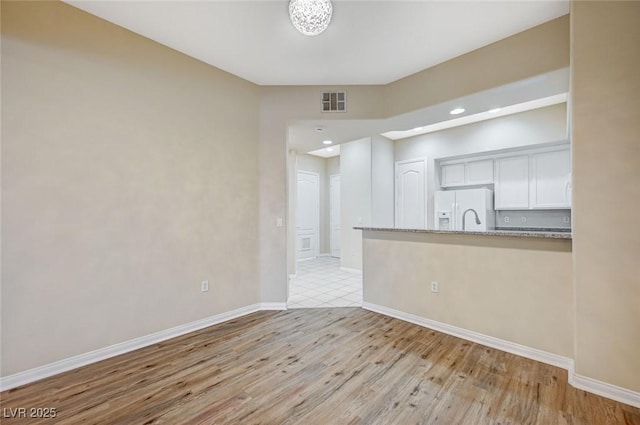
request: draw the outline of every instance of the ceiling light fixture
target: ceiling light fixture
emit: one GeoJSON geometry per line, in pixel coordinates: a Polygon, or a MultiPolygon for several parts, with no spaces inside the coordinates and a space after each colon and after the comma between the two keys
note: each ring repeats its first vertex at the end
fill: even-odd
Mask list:
{"type": "Polygon", "coordinates": [[[494,108],[489,110],[486,112],[492,113],[496,113],[500,111],[502,109],[500,108],[494,108]]]}
{"type": "Polygon", "coordinates": [[[457,115],[462,113],[466,111],[465,110],[464,108],[456,108],[450,111],[451,116],[452,115],[457,115]]]}
{"type": "Polygon", "coordinates": [[[322,143],[326,145],[329,145],[333,143],[331,140],[324,140],[322,143]]]}
{"type": "Polygon", "coordinates": [[[328,26],[331,20],[332,14],[332,5],[330,0],[291,0],[289,4],[289,12],[291,21],[295,28],[303,34],[309,36],[314,36],[323,32],[328,26]]]}
{"type": "Polygon", "coordinates": [[[325,149],[329,152],[332,152],[333,150],[333,148],[331,147],[329,147],[325,149]]]}

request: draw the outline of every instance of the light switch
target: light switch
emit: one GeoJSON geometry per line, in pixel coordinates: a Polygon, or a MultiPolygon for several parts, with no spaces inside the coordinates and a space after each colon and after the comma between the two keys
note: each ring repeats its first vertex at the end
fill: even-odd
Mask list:
{"type": "Polygon", "coordinates": [[[283,219],[282,217],[278,217],[277,220],[277,227],[283,227],[283,219]]]}

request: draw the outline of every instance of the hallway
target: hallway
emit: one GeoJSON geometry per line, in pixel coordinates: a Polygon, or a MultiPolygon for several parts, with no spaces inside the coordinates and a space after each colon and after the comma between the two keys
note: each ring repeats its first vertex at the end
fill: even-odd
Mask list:
{"type": "Polygon", "coordinates": [[[297,276],[290,279],[289,288],[289,298],[287,304],[288,308],[342,307],[358,307],[362,305],[362,273],[340,270],[340,259],[331,257],[319,257],[311,260],[299,261],[297,265],[297,276]]]}

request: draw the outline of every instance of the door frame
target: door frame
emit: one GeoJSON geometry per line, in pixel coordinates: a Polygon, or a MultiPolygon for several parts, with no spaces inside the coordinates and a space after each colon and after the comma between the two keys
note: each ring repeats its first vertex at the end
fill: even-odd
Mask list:
{"type": "Polygon", "coordinates": [[[429,215],[428,208],[427,165],[427,157],[418,157],[410,159],[402,160],[394,162],[394,224],[396,228],[400,228],[399,223],[400,217],[398,213],[398,185],[399,183],[398,166],[413,163],[422,162],[424,169],[423,183],[424,189],[424,203],[425,225],[426,230],[428,227],[428,219],[429,215]]]}
{"type": "MultiPolygon", "coordinates": [[[[332,186],[333,180],[337,177],[341,186],[341,177],[340,173],[338,173],[329,175],[329,236],[329,256],[336,258],[341,258],[339,257],[334,257],[333,253],[334,247],[333,248],[334,243],[333,236],[332,238],[333,232],[333,222],[331,213],[333,204],[332,199],[332,186]]],[[[341,207],[338,212],[339,216],[341,213],[341,207]]],[[[340,225],[342,220],[340,218],[340,225]]]]}
{"type": "MultiPolygon", "coordinates": [[[[318,258],[320,255],[320,186],[321,182],[319,173],[310,171],[302,170],[296,170],[296,177],[295,181],[296,193],[296,197],[295,214],[296,218],[295,239],[295,261],[302,261],[298,257],[298,226],[299,222],[298,217],[298,204],[299,200],[297,195],[298,185],[298,174],[300,173],[310,175],[317,177],[318,183],[317,215],[316,216],[317,219],[316,224],[317,233],[316,234],[317,238],[316,243],[314,250],[315,257],[313,258],[318,258]]],[[[309,259],[303,259],[303,261],[309,259]]]]}

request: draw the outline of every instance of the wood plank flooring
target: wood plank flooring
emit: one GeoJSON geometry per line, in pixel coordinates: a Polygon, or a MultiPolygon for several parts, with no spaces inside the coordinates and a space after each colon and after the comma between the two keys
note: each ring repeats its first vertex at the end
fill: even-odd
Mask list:
{"type": "Polygon", "coordinates": [[[438,424],[541,424],[640,425],[640,410],[573,388],[567,384],[566,371],[358,308],[334,308],[330,309],[300,309],[281,312],[260,312],[11,390],[1,393],[3,424],[301,424],[307,425],[438,424]],[[29,408],[56,408],[56,418],[8,418],[22,406],[29,416],[29,408]]]}

